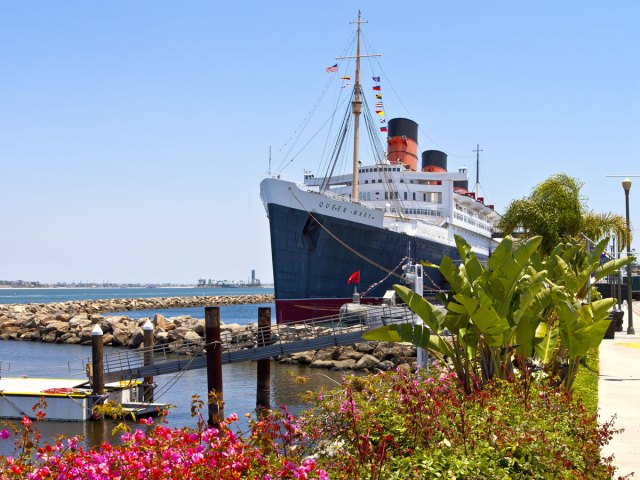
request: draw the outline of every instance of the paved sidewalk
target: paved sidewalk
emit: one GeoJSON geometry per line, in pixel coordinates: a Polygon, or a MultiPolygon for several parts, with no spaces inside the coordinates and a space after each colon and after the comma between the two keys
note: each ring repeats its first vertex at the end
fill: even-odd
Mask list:
{"type": "Polygon", "coordinates": [[[600,372],[598,385],[599,411],[599,421],[605,421],[616,415],[614,429],[624,429],[623,433],[615,434],[609,445],[604,448],[602,452],[603,456],[614,454],[614,464],[617,468],[615,477],[635,472],[634,478],[640,478],[640,302],[636,301],[633,304],[633,319],[635,334],[631,335],[626,334],[628,315],[626,311],[623,321],[623,331],[615,333],[615,339],[603,339],[600,348],[600,372]]]}

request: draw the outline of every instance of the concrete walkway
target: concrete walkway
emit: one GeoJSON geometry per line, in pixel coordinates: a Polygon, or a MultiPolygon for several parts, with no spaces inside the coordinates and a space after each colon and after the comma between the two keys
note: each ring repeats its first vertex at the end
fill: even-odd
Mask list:
{"type": "Polygon", "coordinates": [[[628,313],[625,312],[622,332],[615,332],[615,339],[603,339],[600,348],[600,372],[598,386],[599,422],[610,420],[615,414],[614,429],[624,429],[622,433],[615,434],[609,445],[603,448],[603,456],[614,455],[614,464],[617,468],[615,477],[635,472],[634,478],[640,478],[640,302],[636,301],[633,304],[633,318],[635,334],[630,336],[626,333],[628,325],[628,313]]]}

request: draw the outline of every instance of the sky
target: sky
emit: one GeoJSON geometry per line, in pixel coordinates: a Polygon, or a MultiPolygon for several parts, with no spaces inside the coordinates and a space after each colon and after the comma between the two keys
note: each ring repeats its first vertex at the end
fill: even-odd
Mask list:
{"type": "MultiPolygon", "coordinates": [[[[272,282],[268,221],[259,197],[259,183],[269,171],[269,151],[272,147],[272,169],[286,162],[285,174],[301,182],[304,170],[317,170],[322,147],[312,145],[290,161],[284,156],[329,78],[324,68],[335,63],[354,34],[352,22],[361,8],[365,42],[379,54],[387,118],[408,117],[420,123],[419,150],[438,149],[449,153],[449,170],[465,165],[475,177],[475,145],[481,147],[480,190],[499,212],[553,174],[565,173],[581,180],[589,209],[625,214],[625,198],[619,175],[640,175],[640,28],[640,2],[629,0],[575,2],[499,0],[485,2],[430,0],[398,2],[337,0],[303,1],[79,1],[54,2],[25,0],[0,2],[0,276],[1,280],[195,283],[198,278],[248,280],[252,268],[263,282],[272,282]]],[[[636,250],[640,249],[640,178],[631,178],[630,206],[636,250]]]]}

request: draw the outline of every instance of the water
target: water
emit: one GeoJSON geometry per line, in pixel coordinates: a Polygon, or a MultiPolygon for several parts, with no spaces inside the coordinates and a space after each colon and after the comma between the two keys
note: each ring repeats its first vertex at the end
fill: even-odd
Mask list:
{"type": "MultiPolygon", "coordinates": [[[[0,358],[4,366],[10,361],[10,371],[3,370],[0,374],[7,376],[18,376],[75,378],[69,371],[77,371],[81,359],[91,358],[91,346],[50,344],[26,342],[0,341],[0,358]]],[[[341,374],[337,372],[271,363],[271,406],[275,407],[285,404],[294,414],[309,406],[299,397],[308,390],[315,391],[322,386],[333,386],[340,380],[341,374]],[[303,386],[293,381],[292,375],[302,375],[309,378],[303,386]]],[[[169,375],[154,377],[157,384],[155,401],[173,404],[168,418],[170,426],[196,426],[196,420],[190,416],[192,395],[196,394],[205,400],[207,393],[206,369],[185,371],[182,375],[169,375]]],[[[240,424],[244,429],[248,423],[243,414],[255,410],[257,364],[253,361],[223,365],[223,378],[225,405],[225,414],[236,412],[240,417],[240,424]]],[[[98,444],[105,440],[112,441],[110,434],[113,422],[59,422],[41,422],[38,427],[46,440],[61,434],[85,436],[87,446],[98,444]]],[[[0,440],[0,455],[11,455],[14,448],[12,438],[8,440],[0,440]]],[[[86,378],[77,375],[79,382],[86,378]]],[[[111,348],[105,348],[105,353],[109,352],[111,348]]],[[[206,406],[202,414],[206,417],[206,406]]],[[[0,424],[8,420],[0,420],[0,424]]]]}
{"type": "MultiPolygon", "coordinates": [[[[5,341],[0,341],[0,360],[2,367],[0,375],[9,376],[58,377],[73,378],[83,359],[91,358],[91,346],[5,341]]],[[[41,303],[77,300],[115,298],[114,295],[138,298],[147,293],[146,297],[272,293],[271,289],[46,289],[0,291],[0,303],[41,303]]],[[[321,387],[335,385],[342,373],[301,367],[280,365],[272,361],[271,374],[271,407],[285,404],[294,413],[308,407],[299,396],[308,390],[315,391],[321,387]],[[294,382],[292,376],[308,376],[308,380],[304,385],[294,382]]],[[[179,376],[169,375],[154,377],[157,384],[155,400],[174,405],[168,418],[170,426],[196,426],[196,422],[190,415],[192,395],[196,394],[205,399],[207,392],[206,369],[188,371],[179,376]]],[[[256,362],[243,362],[223,365],[225,414],[236,412],[241,418],[240,424],[244,429],[248,423],[243,414],[255,410],[256,388],[256,362]]],[[[59,422],[45,422],[38,425],[44,439],[50,439],[60,434],[85,436],[87,446],[94,445],[106,440],[112,441],[110,431],[113,426],[111,422],[91,422],[81,423],[59,422]]],[[[272,306],[272,304],[238,305],[221,307],[221,319],[226,323],[237,323],[244,324],[257,321],[257,310],[259,306],[272,306]]],[[[13,454],[13,440],[0,440],[0,455],[13,454]]],[[[195,309],[171,309],[192,312],[187,314],[197,318],[203,316],[203,307],[195,309]]],[[[164,310],[146,311],[143,316],[149,317],[156,313],[161,313],[167,316],[175,316],[164,310]]],[[[129,317],[141,312],[125,312],[129,317]]],[[[110,351],[110,347],[105,347],[105,354],[110,351]]],[[[87,377],[77,376],[83,380],[87,377]]]]}
{"type": "MultiPolygon", "coordinates": [[[[220,318],[225,324],[234,323],[244,325],[257,322],[257,312],[259,307],[271,307],[272,323],[276,320],[275,304],[271,303],[260,303],[258,304],[236,305],[224,305],[220,306],[220,318]]],[[[117,316],[122,315],[133,319],[152,318],[157,313],[161,313],[166,317],[172,317],[188,315],[194,318],[204,319],[204,307],[188,307],[186,308],[177,308],[158,310],[142,310],[118,312],[105,313],[104,316],[117,316]]]]}
{"type": "Polygon", "coordinates": [[[273,288],[200,288],[196,287],[176,288],[160,288],[152,287],[150,288],[65,288],[21,289],[0,288],[0,304],[23,303],[46,303],[70,301],[127,298],[189,297],[202,296],[237,295],[264,294],[273,294],[273,288]]]}

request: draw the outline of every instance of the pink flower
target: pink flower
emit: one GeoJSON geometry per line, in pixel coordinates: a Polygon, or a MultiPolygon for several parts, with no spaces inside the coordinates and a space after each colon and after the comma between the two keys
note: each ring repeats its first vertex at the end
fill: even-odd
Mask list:
{"type": "Polygon", "coordinates": [[[147,425],[151,425],[153,424],[153,420],[150,416],[149,418],[144,418],[140,419],[140,423],[147,425]]]}
{"type": "Polygon", "coordinates": [[[340,409],[340,413],[350,412],[351,413],[355,412],[355,405],[353,401],[351,400],[345,400],[342,404],[340,409]]]}
{"type": "Polygon", "coordinates": [[[4,430],[0,431],[0,439],[5,440],[9,438],[11,434],[9,430],[5,428],[4,430]]]}
{"type": "Polygon", "coordinates": [[[202,433],[202,439],[205,443],[209,443],[214,440],[213,439],[218,437],[218,435],[219,431],[217,429],[213,428],[209,428],[202,433]]]}
{"type": "Polygon", "coordinates": [[[23,416],[22,420],[21,422],[24,426],[29,427],[32,425],[32,420],[27,416],[23,416]]]}
{"type": "Polygon", "coordinates": [[[229,415],[226,420],[227,423],[230,423],[238,421],[238,415],[235,413],[233,413],[229,415]]]}

